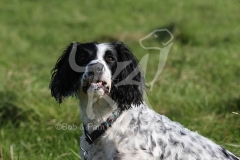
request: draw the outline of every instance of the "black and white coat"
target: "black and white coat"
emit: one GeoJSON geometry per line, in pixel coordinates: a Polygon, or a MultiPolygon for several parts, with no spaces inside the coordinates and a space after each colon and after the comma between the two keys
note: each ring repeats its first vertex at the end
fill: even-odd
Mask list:
{"type": "MultiPolygon", "coordinates": [[[[121,114],[111,126],[90,145],[86,140],[86,134],[83,133],[81,139],[81,148],[88,151],[85,153],[86,159],[93,160],[97,160],[102,159],[107,160],[116,159],[127,160],[131,159],[138,160],[240,160],[227,150],[195,132],[190,131],[177,122],[173,122],[163,115],[161,115],[148,108],[143,99],[144,87],[144,78],[138,66],[138,62],[130,50],[122,42],[104,43],[98,43],[94,42],[88,43],[79,43],[74,42],[69,45],[57,62],[52,71],[52,79],[50,85],[51,93],[60,104],[64,98],[75,94],[80,99],[80,108],[82,121],[85,126],[88,133],[94,132],[97,126],[106,121],[109,116],[111,116],[113,111],[124,105],[124,109],[121,114]]],[[[84,152],[81,150],[81,157],[84,158],[84,152]]]]}

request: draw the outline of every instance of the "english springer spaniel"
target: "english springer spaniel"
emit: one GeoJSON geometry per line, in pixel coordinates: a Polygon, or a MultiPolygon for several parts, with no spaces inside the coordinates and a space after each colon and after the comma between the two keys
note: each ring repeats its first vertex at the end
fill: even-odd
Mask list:
{"type": "Polygon", "coordinates": [[[155,112],[149,108],[143,100],[143,95],[145,87],[144,78],[139,67],[138,62],[128,47],[123,42],[103,43],[92,42],[86,43],[72,42],[66,49],[56,63],[52,71],[52,78],[50,83],[50,87],[52,95],[60,104],[65,97],[76,95],[80,101],[80,108],[81,116],[84,127],[80,145],[82,159],[95,160],[103,159],[108,160],[116,159],[127,160],[131,159],[138,160],[238,160],[240,159],[222,147],[216,144],[212,141],[200,135],[185,128],[179,123],[171,121],[166,117],[155,112]]]}

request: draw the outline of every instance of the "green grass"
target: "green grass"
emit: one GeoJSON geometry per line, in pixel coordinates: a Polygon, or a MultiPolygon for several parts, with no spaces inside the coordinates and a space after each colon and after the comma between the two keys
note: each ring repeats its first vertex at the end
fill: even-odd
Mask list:
{"type": "MultiPolygon", "coordinates": [[[[2,0],[0,4],[0,115],[0,160],[6,160],[11,159],[11,147],[14,158],[22,160],[29,159],[70,159],[78,159],[80,130],[55,130],[55,124],[59,123],[80,126],[78,103],[75,98],[68,98],[60,107],[51,96],[48,87],[50,79],[50,72],[64,47],[73,41],[87,42],[92,41],[102,42],[117,39],[125,42],[139,59],[147,53],[150,53],[146,78],[149,82],[155,75],[158,63],[158,52],[144,50],[139,44],[138,40],[148,34],[155,29],[169,28],[175,37],[164,69],[154,87],[152,93],[148,93],[148,97],[154,110],[170,118],[224,146],[240,157],[240,115],[236,115],[231,112],[240,112],[240,87],[239,83],[240,73],[239,53],[240,31],[239,22],[240,16],[239,1],[235,0],[225,1],[214,0],[192,1],[188,0],[184,1],[141,1],[137,2],[128,0],[119,2],[109,1],[48,1],[22,1],[14,0],[10,1],[2,0]]],[[[159,45],[161,41],[149,41],[150,45],[159,45]]]]}

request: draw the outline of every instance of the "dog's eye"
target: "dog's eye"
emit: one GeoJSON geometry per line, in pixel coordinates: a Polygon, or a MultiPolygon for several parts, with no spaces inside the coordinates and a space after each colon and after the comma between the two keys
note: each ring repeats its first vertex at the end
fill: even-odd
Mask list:
{"type": "Polygon", "coordinates": [[[114,62],[114,58],[111,56],[107,56],[105,59],[106,61],[110,63],[113,62],[114,62]]]}

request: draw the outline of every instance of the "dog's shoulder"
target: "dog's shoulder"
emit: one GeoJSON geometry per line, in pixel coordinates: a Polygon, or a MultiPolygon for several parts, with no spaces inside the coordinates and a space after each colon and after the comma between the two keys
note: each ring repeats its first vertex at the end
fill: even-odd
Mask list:
{"type": "Polygon", "coordinates": [[[227,159],[238,160],[231,153],[227,151],[222,147],[216,144],[212,141],[200,135],[196,132],[191,131],[180,124],[171,120],[165,116],[157,113],[151,109],[149,109],[145,103],[137,107],[134,106],[130,109],[124,112],[110,132],[111,132],[118,156],[120,155],[125,158],[131,157],[135,157],[136,159],[146,157],[146,159],[152,158],[153,159],[162,159],[166,160],[175,159],[191,159],[212,160],[227,159]]]}

